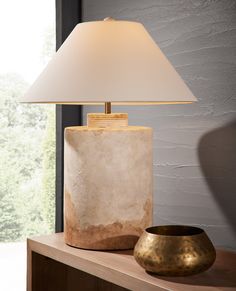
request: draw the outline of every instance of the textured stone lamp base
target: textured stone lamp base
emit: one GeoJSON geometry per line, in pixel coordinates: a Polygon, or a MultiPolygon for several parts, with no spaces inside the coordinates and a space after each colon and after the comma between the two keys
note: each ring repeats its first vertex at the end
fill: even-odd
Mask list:
{"type": "Polygon", "coordinates": [[[65,170],[64,181],[65,185],[64,228],[65,242],[71,246],[88,249],[101,250],[130,249],[133,248],[144,229],[152,224],[152,129],[145,127],[124,126],[116,127],[105,127],[105,128],[81,126],[82,127],[70,127],[65,129],[65,170]]]}

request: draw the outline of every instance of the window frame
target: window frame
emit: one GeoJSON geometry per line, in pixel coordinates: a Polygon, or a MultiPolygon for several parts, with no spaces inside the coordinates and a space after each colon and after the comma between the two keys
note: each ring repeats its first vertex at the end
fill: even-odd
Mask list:
{"type": "MultiPolygon", "coordinates": [[[[69,126],[82,125],[82,105],[56,105],[56,190],[55,201],[56,205],[55,210],[55,232],[62,232],[64,228],[63,218],[64,200],[63,202],[64,192],[64,131],[65,127],[69,126]]],[[[57,51],[64,41],[73,29],[78,23],[82,22],[82,0],[56,0],[56,49],[57,51]]]]}

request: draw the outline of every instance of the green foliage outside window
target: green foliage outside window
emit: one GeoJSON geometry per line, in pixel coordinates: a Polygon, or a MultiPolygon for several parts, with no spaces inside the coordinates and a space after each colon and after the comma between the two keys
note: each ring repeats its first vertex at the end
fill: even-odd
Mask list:
{"type": "MultiPolygon", "coordinates": [[[[55,219],[55,107],[51,105],[20,104],[19,99],[29,86],[18,73],[0,74],[0,242],[18,241],[30,236],[45,233],[49,233],[54,231],[55,219]]],[[[53,33],[49,29],[45,34],[45,41],[42,58],[47,61],[54,48],[53,33]]]]}

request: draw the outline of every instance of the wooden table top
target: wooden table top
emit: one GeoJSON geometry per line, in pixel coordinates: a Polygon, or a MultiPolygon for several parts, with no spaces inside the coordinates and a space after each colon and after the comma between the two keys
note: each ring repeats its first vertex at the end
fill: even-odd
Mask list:
{"type": "Polygon", "coordinates": [[[28,251],[33,251],[70,266],[98,277],[128,289],[140,291],[165,290],[189,291],[236,290],[236,253],[223,250],[217,250],[217,257],[213,266],[207,271],[197,275],[186,277],[164,277],[148,274],[137,264],[132,255],[132,251],[91,251],[74,248],[64,244],[63,233],[44,236],[28,239],[28,251]]]}

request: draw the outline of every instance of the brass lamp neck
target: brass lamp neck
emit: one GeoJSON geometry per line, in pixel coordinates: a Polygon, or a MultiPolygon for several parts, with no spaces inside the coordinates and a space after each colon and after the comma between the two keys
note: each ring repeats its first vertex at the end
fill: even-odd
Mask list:
{"type": "Polygon", "coordinates": [[[105,114],[111,114],[111,102],[105,102],[105,114]]]}

